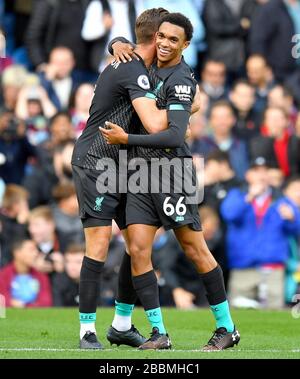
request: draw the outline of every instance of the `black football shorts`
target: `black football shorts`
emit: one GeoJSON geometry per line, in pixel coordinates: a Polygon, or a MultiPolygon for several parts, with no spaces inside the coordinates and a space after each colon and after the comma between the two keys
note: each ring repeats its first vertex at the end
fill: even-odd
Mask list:
{"type": "Polygon", "coordinates": [[[72,167],[73,171],[73,175],[79,207],[79,214],[84,228],[98,226],[108,226],[112,224],[112,220],[114,219],[120,229],[126,228],[125,210],[126,206],[126,194],[120,194],[117,189],[116,192],[99,192],[99,186],[97,185],[97,181],[102,172],[101,170],[88,169],[73,165],[72,167]]]}
{"type": "Polygon", "coordinates": [[[143,192],[133,193],[130,189],[127,195],[126,208],[126,225],[137,224],[153,225],[158,227],[163,226],[166,230],[171,229],[175,229],[187,225],[192,229],[196,231],[202,230],[198,210],[198,205],[197,200],[192,203],[186,201],[192,197],[196,198],[189,185],[185,186],[185,180],[184,175],[190,177],[194,185],[196,184],[196,174],[195,169],[190,159],[187,163],[182,161],[182,167],[180,167],[173,168],[171,164],[167,163],[160,169],[158,174],[158,169],[152,170],[149,166],[153,163],[147,162],[148,170],[148,190],[143,192]],[[163,183],[166,188],[161,188],[163,183]],[[153,174],[154,170],[158,175],[153,174]],[[182,168],[185,167],[185,172],[182,168]]]}

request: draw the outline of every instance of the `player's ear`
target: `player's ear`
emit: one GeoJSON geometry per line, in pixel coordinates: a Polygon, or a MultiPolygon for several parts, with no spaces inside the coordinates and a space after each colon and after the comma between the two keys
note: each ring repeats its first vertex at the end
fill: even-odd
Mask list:
{"type": "Polygon", "coordinates": [[[182,47],[182,51],[186,49],[190,44],[190,41],[185,41],[182,47]]]}

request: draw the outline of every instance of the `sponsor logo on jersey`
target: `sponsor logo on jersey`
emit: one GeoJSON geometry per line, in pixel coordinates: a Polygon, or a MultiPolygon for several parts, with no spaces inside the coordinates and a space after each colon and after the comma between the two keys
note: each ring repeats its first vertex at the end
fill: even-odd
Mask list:
{"type": "Polygon", "coordinates": [[[180,101],[190,101],[191,99],[191,86],[185,85],[175,85],[175,96],[179,98],[180,101]]]}
{"type": "Polygon", "coordinates": [[[142,88],[146,90],[149,89],[150,89],[150,85],[148,77],[145,75],[140,75],[137,80],[138,85],[142,88]]]}

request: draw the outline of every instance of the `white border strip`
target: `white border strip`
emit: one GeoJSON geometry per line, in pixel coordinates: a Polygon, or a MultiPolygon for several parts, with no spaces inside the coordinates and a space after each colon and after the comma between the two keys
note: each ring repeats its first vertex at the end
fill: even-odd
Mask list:
{"type": "MultiPolygon", "coordinates": [[[[33,348],[27,347],[29,348],[0,348],[0,352],[3,351],[13,351],[18,352],[35,351],[58,352],[82,352],[80,353],[91,352],[97,353],[106,352],[114,352],[118,351],[131,352],[137,352],[137,350],[131,349],[117,349],[119,348],[111,349],[96,350],[82,349],[75,349],[68,348],[70,349],[60,348],[33,348]]],[[[240,349],[236,349],[228,349],[225,351],[214,351],[213,353],[225,352],[238,353],[249,353],[253,352],[254,353],[258,352],[281,353],[300,353],[300,349],[291,349],[287,350],[273,349],[252,349],[254,350],[249,349],[245,350],[240,349]]],[[[154,351],[160,354],[167,353],[185,352],[189,353],[190,352],[207,353],[197,349],[190,350],[176,349],[169,350],[157,350],[154,351]]],[[[208,352],[209,354],[213,352],[208,352]]]]}

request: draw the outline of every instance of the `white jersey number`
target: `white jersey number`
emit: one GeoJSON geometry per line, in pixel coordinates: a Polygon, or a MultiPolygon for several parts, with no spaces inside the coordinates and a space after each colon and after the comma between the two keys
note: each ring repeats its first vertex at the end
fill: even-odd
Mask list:
{"type": "Polygon", "coordinates": [[[172,216],[174,213],[175,211],[178,216],[182,216],[185,215],[186,211],[186,205],[181,202],[184,200],[184,196],[180,197],[175,207],[171,204],[170,205],[169,200],[172,198],[167,196],[163,204],[163,210],[167,217],[168,216],[172,216]]]}

